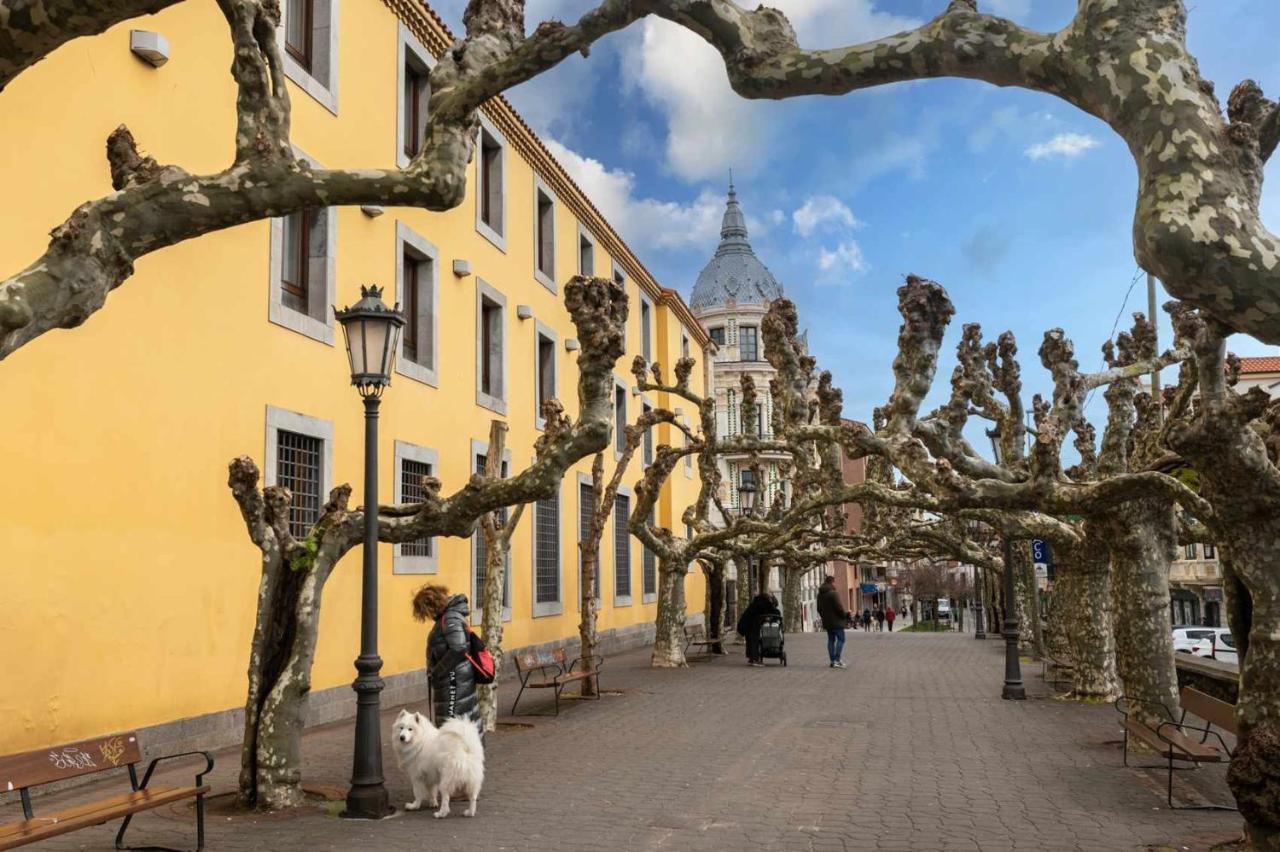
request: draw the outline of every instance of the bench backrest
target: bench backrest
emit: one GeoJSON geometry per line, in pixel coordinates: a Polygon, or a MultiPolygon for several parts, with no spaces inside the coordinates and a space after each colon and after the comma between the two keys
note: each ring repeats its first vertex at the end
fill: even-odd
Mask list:
{"type": "Polygon", "coordinates": [[[561,647],[550,650],[540,650],[520,652],[515,655],[515,663],[519,671],[525,672],[545,666],[564,666],[566,659],[565,649],[561,647]]]}
{"type": "Polygon", "coordinates": [[[136,732],[128,732],[7,756],[0,757],[0,792],[11,791],[94,773],[139,762],[141,758],[136,732]]]}
{"type": "Polygon", "coordinates": [[[1180,701],[1184,710],[1233,735],[1237,733],[1235,714],[1235,706],[1193,688],[1184,686],[1180,691],[1180,701]]]}
{"type": "Polygon", "coordinates": [[[705,636],[705,627],[703,623],[698,623],[685,626],[685,633],[687,638],[700,638],[705,636]]]}

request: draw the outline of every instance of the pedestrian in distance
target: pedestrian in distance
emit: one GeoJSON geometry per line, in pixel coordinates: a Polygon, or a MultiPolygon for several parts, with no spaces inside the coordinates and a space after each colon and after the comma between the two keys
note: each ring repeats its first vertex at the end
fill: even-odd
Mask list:
{"type": "Polygon", "coordinates": [[[886,618],[886,613],[881,607],[877,606],[874,615],[877,625],[878,632],[883,632],[886,618]]]}
{"type": "Polygon", "coordinates": [[[835,588],[834,576],[826,576],[818,591],[817,600],[817,608],[823,627],[827,631],[828,642],[829,666],[833,668],[847,668],[842,661],[842,652],[846,641],[845,626],[851,616],[844,607],[835,588]]]}
{"type": "Polygon", "coordinates": [[[764,666],[761,648],[761,622],[766,615],[782,615],[775,599],[770,593],[761,592],[754,597],[742,614],[737,625],[737,632],[746,638],[746,652],[748,666],[764,666]]]}
{"type": "Polygon", "coordinates": [[[862,615],[862,625],[864,632],[869,632],[872,618],[871,611],[869,608],[864,608],[862,615]]]}
{"type": "Polygon", "coordinates": [[[896,613],[892,606],[890,606],[884,611],[885,619],[888,625],[889,632],[893,632],[893,625],[896,617],[896,613]]]}

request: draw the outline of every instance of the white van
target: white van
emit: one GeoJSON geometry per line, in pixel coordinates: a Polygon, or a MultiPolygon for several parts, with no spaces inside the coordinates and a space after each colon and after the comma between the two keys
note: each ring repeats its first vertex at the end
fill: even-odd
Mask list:
{"type": "Polygon", "coordinates": [[[951,618],[951,606],[948,599],[938,599],[936,607],[936,618],[940,621],[949,621],[951,618]]]}

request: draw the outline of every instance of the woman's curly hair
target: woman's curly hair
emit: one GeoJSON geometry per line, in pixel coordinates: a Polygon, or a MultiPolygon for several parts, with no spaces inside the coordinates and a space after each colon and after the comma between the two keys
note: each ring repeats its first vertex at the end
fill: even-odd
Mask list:
{"type": "Polygon", "coordinates": [[[435,621],[443,611],[450,597],[448,590],[444,586],[433,584],[426,584],[417,590],[414,595],[412,603],[414,616],[418,621],[435,621]]]}

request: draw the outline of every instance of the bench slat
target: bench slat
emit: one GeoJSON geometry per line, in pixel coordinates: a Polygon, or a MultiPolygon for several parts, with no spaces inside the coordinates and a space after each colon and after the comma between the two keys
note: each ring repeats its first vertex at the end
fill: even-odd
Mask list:
{"type": "Polygon", "coordinates": [[[563,666],[566,661],[565,649],[561,647],[550,650],[529,651],[516,654],[514,657],[517,668],[520,672],[527,672],[545,666],[563,666]]]}
{"type": "Polygon", "coordinates": [[[1190,687],[1183,687],[1180,692],[1181,706],[1192,714],[1221,729],[1234,735],[1237,731],[1234,706],[1217,698],[1190,687]]]}
{"type": "Polygon", "coordinates": [[[1170,728],[1164,730],[1163,735],[1167,740],[1172,741],[1172,746],[1158,735],[1155,731],[1139,721],[1131,719],[1126,722],[1130,734],[1157,750],[1161,757],[1167,757],[1172,749],[1174,758],[1193,759],[1198,762],[1219,762],[1226,757],[1220,750],[1193,740],[1170,728]]]}
{"type": "Polygon", "coordinates": [[[128,732],[0,757],[0,793],[76,777],[139,762],[141,758],[136,732],[128,732]]]}
{"type": "Polygon", "coordinates": [[[209,792],[210,788],[206,785],[198,787],[158,788],[132,792],[58,812],[39,815],[33,820],[0,825],[0,850],[7,850],[123,817],[209,792]]]}

